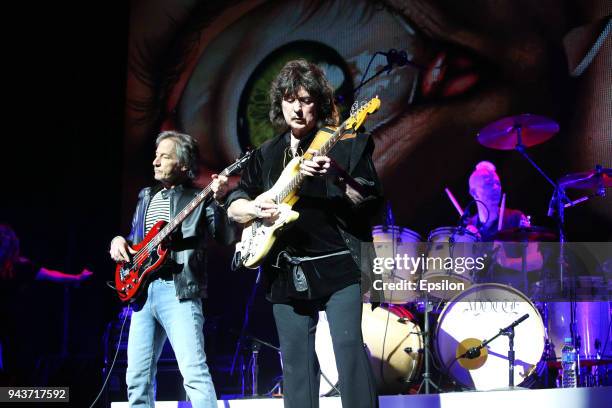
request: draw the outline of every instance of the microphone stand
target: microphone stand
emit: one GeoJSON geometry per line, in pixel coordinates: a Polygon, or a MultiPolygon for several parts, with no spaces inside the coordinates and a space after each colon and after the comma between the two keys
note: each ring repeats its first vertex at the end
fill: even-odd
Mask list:
{"type": "MultiPolygon", "coordinates": [[[[233,357],[232,364],[230,370],[230,376],[232,376],[234,372],[239,354],[242,349],[244,340],[248,337],[247,330],[249,323],[250,312],[253,305],[259,282],[261,274],[261,268],[259,268],[255,282],[245,308],[245,313],[244,318],[239,337],[237,342],[235,351],[233,357]]],[[[244,370],[242,370],[241,375],[242,384],[244,385],[244,376],[244,370]]],[[[242,392],[244,397],[244,387],[243,385],[242,392]]]]}
{"type": "Polygon", "coordinates": [[[508,353],[509,369],[509,387],[514,387],[514,364],[515,360],[514,341],[514,334],[515,336],[514,327],[516,326],[528,318],[530,314],[525,314],[507,327],[500,329],[497,335],[488,340],[484,340],[481,345],[469,349],[458,358],[459,359],[464,358],[473,359],[480,356],[480,350],[485,347],[491,342],[501,335],[508,336],[509,340],[509,349],[508,353]]]}
{"type": "Polygon", "coordinates": [[[410,65],[416,68],[420,71],[425,68],[408,59],[405,51],[399,51],[392,49],[387,53],[378,51],[372,55],[370,62],[364,74],[364,78],[373,59],[378,55],[381,55],[387,57],[387,64],[366,80],[362,79],[360,83],[353,91],[354,95],[357,96],[361,88],[369,82],[385,72],[389,73],[392,69],[394,64],[399,67],[401,66],[410,65]]]}

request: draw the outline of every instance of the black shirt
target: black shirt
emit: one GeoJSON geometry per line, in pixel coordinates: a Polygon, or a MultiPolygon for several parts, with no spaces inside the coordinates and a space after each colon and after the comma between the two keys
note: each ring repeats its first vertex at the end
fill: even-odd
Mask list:
{"type": "MultiPolygon", "coordinates": [[[[351,216],[356,211],[333,176],[323,177],[307,177],[298,191],[299,200],[293,207],[301,216],[286,230],[282,232],[262,266],[268,300],[277,303],[285,303],[293,299],[315,299],[328,295],[349,285],[360,281],[361,270],[357,256],[351,253],[305,262],[301,266],[308,282],[308,291],[298,292],[295,288],[289,266],[282,261],[277,263],[280,253],[285,251],[293,256],[304,257],[318,256],[349,249],[346,231],[351,230],[353,236],[358,236],[363,239],[363,231],[368,231],[366,240],[371,241],[370,224],[368,218],[361,215],[356,222],[351,216]]],[[[228,204],[240,198],[253,199],[273,186],[289,160],[290,136],[287,132],[265,143],[253,153],[244,171],[238,187],[228,198],[228,204]]],[[[372,185],[373,196],[380,197],[380,188],[371,158],[373,144],[367,134],[359,134],[339,141],[327,154],[355,178],[359,177],[372,185]]],[[[313,131],[301,140],[298,149],[305,152],[317,133],[313,131]]]]}
{"type": "MultiPolygon", "coordinates": [[[[488,225],[484,225],[479,218],[477,214],[469,220],[469,224],[476,226],[483,242],[491,242],[498,231],[498,219],[488,225]]],[[[513,209],[505,208],[502,223],[501,230],[516,228],[520,227],[523,219],[527,218],[521,211],[513,209]]]]}
{"type": "MultiPolygon", "coordinates": [[[[494,282],[512,286],[516,288],[522,288],[523,278],[520,272],[513,269],[506,268],[495,262],[491,262],[488,269],[479,279],[484,282],[494,282]]],[[[492,243],[498,230],[498,219],[488,225],[482,224],[477,215],[470,220],[470,223],[478,228],[483,244],[481,249],[485,252],[492,252],[493,248],[492,243]]],[[[504,212],[501,230],[511,229],[520,227],[523,223],[521,221],[527,218],[521,211],[509,208],[505,208],[504,212]]],[[[512,258],[521,257],[520,245],[514,244],[509,244],[503,246],[507,256],[512,258]]]]}

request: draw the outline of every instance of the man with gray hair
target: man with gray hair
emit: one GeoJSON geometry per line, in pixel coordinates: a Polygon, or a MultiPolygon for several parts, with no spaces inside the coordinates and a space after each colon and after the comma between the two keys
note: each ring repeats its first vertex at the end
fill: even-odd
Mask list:
{"type": "MultiPolygon", "coordinates": [[[[505,207],[502,203],[502,185],[494,164],[488,161],[481,161],[476,166],[469,179],[469,191],[477,207],[477,214],[468,219],[467,229],[478,235],[483,242],[494,242],[497,233],[501,230],[509,230],[521,227],[527,228],[531,226],[528,218],[521,211],[505,207]]],[[[496,242],[493,247],[494,261],[490,266],[486,280],[521,287],[523,277],[519,273],[524,267],[526,272],[537,271],[543,266],[543,257],[536,242],[528,243],[525,253],[525,264],[523,264],[522,254],[517,252],[518,245],[506,244],[496,242]]],[[[527,291],[529,289],[523,286],[523,290],[527,291]]]]}
{"type": "MultiPolygon", "coordinates": [[[[204,348],[202,298],[206,296],[205,241],[207,231],[219,242],[229,244],[233,238],[231,227],[221,203],[227,193],[227,177],[213,174],[212,190],[215,203],[201,205],[190,213],[173,234],[169,244],[170,253],[163,265],[156,270],[142,296],[136,300],[132,315],[128,343],[128,364],[126,378],[130,407],[154,407],[154,384],[158,360],[167,337],[173,348],[184,383],[185,390],[194,408],[210,408],[217,407],[216,395],[208,367],[204,348]]],[[[127,237],[117,236],[111,241],[110,254],[114,262],[128,261],[135,252],[131,246],[142,241],[151,227],[161,220],[171,221],[201,190],[192,185],[198,170],[198,144],[191,136],[173,131],[164,131],[157,137],[155,158],[153,162],[154,176],[157,183],[140,191],[130,233],[127,237]]]]}

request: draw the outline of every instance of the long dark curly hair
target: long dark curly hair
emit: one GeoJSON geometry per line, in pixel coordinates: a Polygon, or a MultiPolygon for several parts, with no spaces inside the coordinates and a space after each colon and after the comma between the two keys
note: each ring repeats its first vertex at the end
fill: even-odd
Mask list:
{"type": "Polygon", "coordinates": [[[272,82],[269,94],[271,105],[269,116],[270,120],[275,128],[280,131],[285,131],[288,127],[283,115],[282,108],[282,101],[285,96],[296,96],[301,86],[305,89],[315,101],[317,118],[317,126],[320,127],[327,125],[334,126],[338,125],[339,117],[338,110],[334,102],[333,89],[324,74],[323,70],[318,66],[303,59],[299,59],[287,62],[278,75],[272,82]]]}

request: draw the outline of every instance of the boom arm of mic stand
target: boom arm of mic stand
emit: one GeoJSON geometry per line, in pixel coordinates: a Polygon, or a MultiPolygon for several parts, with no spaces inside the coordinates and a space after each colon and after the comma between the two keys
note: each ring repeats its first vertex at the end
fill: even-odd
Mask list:
{"type": "MultiPolygon", "coordinates": [[[[501,335],[507,335],[509,331],[529,317],[529,314],[526,314],[521,317],[508,326],[499,330],[499,331],[495,336],[488,340],[483,340],[480,346],[473,347],[469,349],[458,358],[466,358],[469,353],[477,351],[487,346],[491,342],[501,335]]],[[[478,357],[476,356],[471,358],[478,357]]]]}
{"type": "MultiPolygon", "coordinates": [[[[368,79],[360,83],[352,92],[356,95],[363,86],[380,75],[385,72],[390,72],[393,67],[393,64],[387,64],[368,79]]],[[[404,65],[409,65],[421,70],[425,69],[423,67],[409,60],[405,60],[406,64],[404,65]]],[[[378,52],[375,54],[382,55],[386,55],[386,53],[378,52]]]]}

